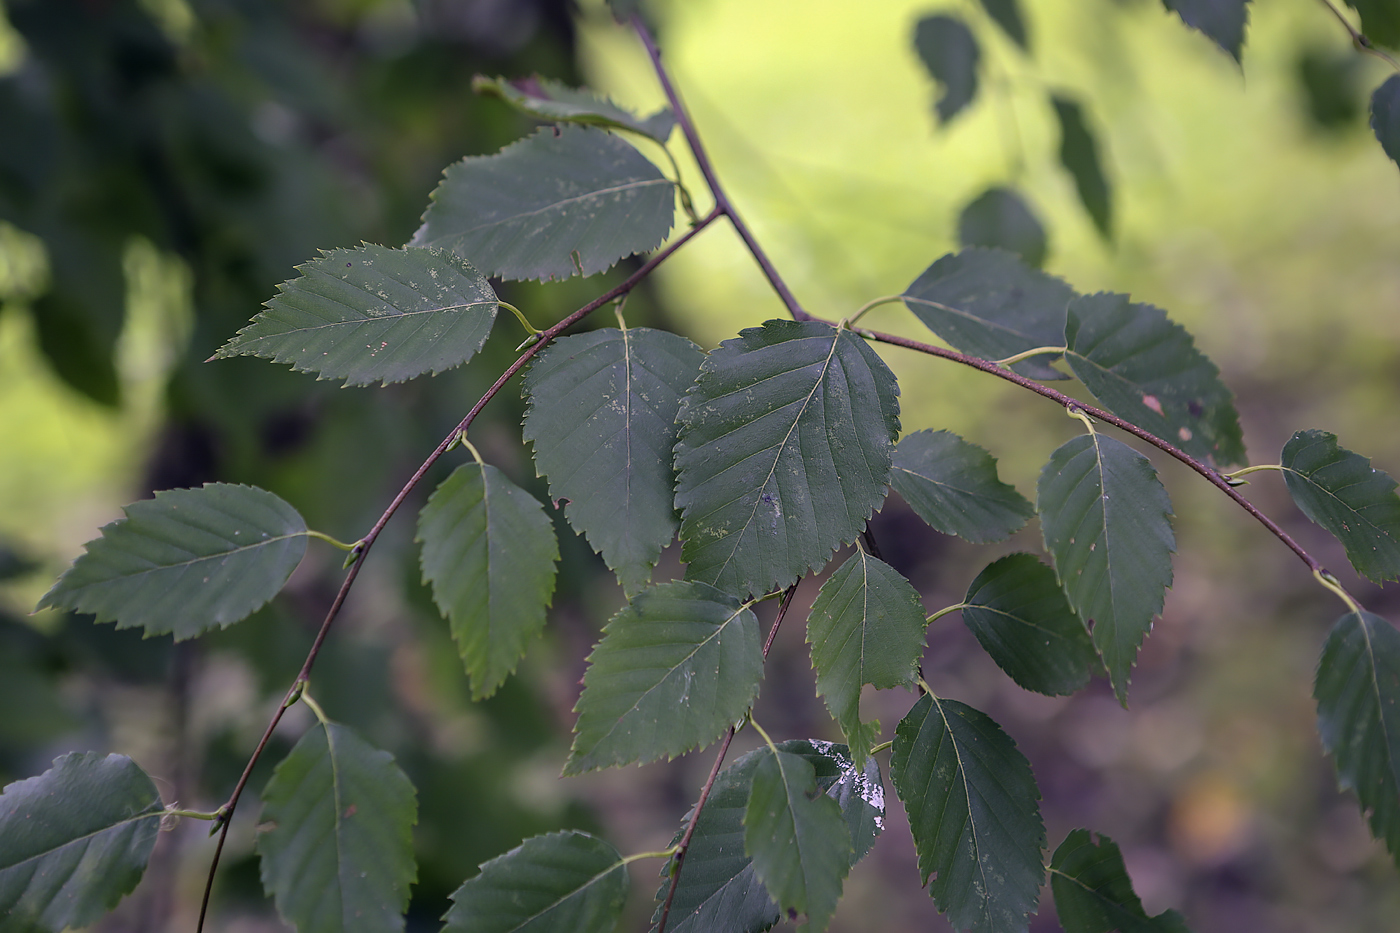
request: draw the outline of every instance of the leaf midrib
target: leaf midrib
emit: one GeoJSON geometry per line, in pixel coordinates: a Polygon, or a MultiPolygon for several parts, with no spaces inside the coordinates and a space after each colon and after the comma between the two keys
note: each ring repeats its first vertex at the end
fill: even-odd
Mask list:
{"type": "Polygon", "coordinates": [[[164,809],[157,802],[150,805],[157,807],[152,810],[146,810],[101,828],[66,841],[43,851],[7,865],[0,865],[0,873],[7,872],[25,865],[30,862],[51,856],[70,846],[86,841],[90,841],[96,837],[126,825],[154,818],[163,818],[164,809]]]}
{"type": "Polygon", "coordinates": [[[603,188],[593,189],[583,194],[548,203],[534,209],[512,214],[502,218],[488,221],[472,227],[457,228],[421,245],[430,245],[461,237],[491,228],[503,226],[550,212],[557,212],[579,203],[611,194],[623,193],[650,186],[674,184],[669,180],[663,177],[655,179],[639,179],[631,180],[626,183],[603,188]]]}

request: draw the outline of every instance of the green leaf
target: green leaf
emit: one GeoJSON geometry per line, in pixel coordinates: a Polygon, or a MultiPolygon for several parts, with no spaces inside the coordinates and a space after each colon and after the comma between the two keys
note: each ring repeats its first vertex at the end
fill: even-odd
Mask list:
{"type": "Polygon", "coordinates": [[[583,691],[575,708],[578,715],[575,740],[564,771],[566,775],[633,762],[672,758],[713,741],[745,714],[754,700],[762,674],[763,660],[758,620],[745,603],[702,582],[671,582],[646,589],[608,621],[603,638],[588,659],[583,691]]]}
{"type": "Polygon", "coordinates": [[[917,676],[917,665],[925,646],[926,616],[918,593],[904,577],[887,564],[859,549],[824,582],[808,616],[807,640],[811,645],[812,664],[817,673],[816,689],[845,734],[856,767],[862,769],[876,733],[861,722],[859,706],[862,687],[868,683],[882,690],[912,684],[917,676]]]}
{"type": "Polygon", "coordinates": [[[1051,884],[1060,921],[1067,933],[1188,933],[1183,917],[1172,909],[1151,918],[1147,915],[1133,889],[1118,846],[1109,837],[1099,834],[1097,845],[1086,828],[1072,831],[1054,853],[1050,867],[1051,884]]]}
{"type": "Polygon", "coordinates": [[[943,89],[935,107],[940,123],[946,123],[972,102],[977,92],[977,68],[980,51],[974,35],[961,20],[948,15],[933,15],[922,19],[915,25],[914,46],[920,59],[929,73],[943,89]]]}
{"type": "Polygon", "coordinates": [[[1316,676],[1313,695],[1318,705],[1319,732],[1324,748],[1333,756],[1340,786],[1355,793],[1363,810],[1368,812],[1372,835],[1382,841],[1400,866],[1400,712],[1400,633],[1380,617],[1365,611],[1346,614],[1336,623],[1323,649],[1316,676]]]}
{"type": "Polygon", "coordinates": [[[1053,696],[1071,694],[1087,684],[1100,663],[1086,627],[1067,602],[1052,570],[1030,554],[1021,553],[1005,556],[986,567],[971,584],[964,599],[963,620],[997,665],[1025,689],[1053,696]]]}
{"type": "Polygon", "coordinates": [[[1119,700],[1126,705],[1127,686],[1139,646],[1163,605],[1165,588],[1172,582],[1171,554],[1176,546],[1170,522],[1171,503],[1151,464],[1145,457],[1118,441],[1097,433],[1074,438],[1056,450],[1040,474],[1037,505],[1046,547],[1054,557],[1057,575],[1072,607],[1091,629],[1093,641],[1104,661],[1119,700]]]}
{"type": "Polygon", "coordinates": [[[558,340],[537,356],[524,381],[529,404],[524,423],[523,437],[534,444],[537,471],[550,480],[550,498],[568,500],[566,514],[572,526],[586,534],[630,596],[645,586],[663,548],[675,537],[679,524],[674,505],[675,476],[671,456],[678,432],[675,421],[682,397],[694,380],[705,354],[684,337],[657,330],[631,328],[597,330],[558,340]]]}
{"type": "Polygon", "coordinates": [[[675,117],[668,107],[644,119],[587,90],[570,88],[560,82],[538,76],[512,81],[499,77],[493,79],[478,75],[472,80],[473,91],[498,97],[519,110],[543,120],[633,130],[662,143],[668,138],[676,123],[675,117]]]}
{"type": "Polygon", "coordinates": [[[970,247],[1001,248],[1017,254],[1029,265],[1039,267],[1043,264],[1047,250],[1047,242],[1045,230],[1021,196],[1010,188],[994,187],[985,191],[966,206],[958,218],[958,232],[960,245],[965,248],[970,247]]]}
{"type": "Polygon", "coordinates": [[[454,904],[444,917],[443,933],[593,933],[611,933],[621,916],[629,888],[628,872],[617,850],[606,841],[579,831],[563,831],[532,837],[514,849],[483,864],[478,875],[468,880],[451,896],[454,904]]]}
{"type": "Polygon", "coordinates": [[[987,13],[1009,37],[1024,50],[1029,51],[1029,43],[1027,33],[1017,0],[981,0],[982,5],[987,13]]]}
{"type": "Polygon", "coordinates": [[[850,837],[838,805],[818,788],[814,768],[804,757],[779,750],[762,759],[756,768],[744,821],[744,843],[758,877],[782,911],[806,914],[808,924],[818,932],[825,929],[839,899],[844,879],[850,869],[850,837]]]}
{"type": "Polygon", "coordinates": [[[1108,409],[1200,460],[1223,466],[1246,461],[1243,438],[1232,396],[1211,360],[1195,348],[1192,336],[1153,305],[1132,303],[1127,295],[1102,293],[1078,297],[1069,303],[1066,328],[1067,360],[1073,372],[1108,409]]]}
{"type": "Polygon", "coordinates": [[[437,488],[420,513],[417,538],[422,543],[421,562],[424,581],[432,584],[434,600],[448,619],[471,683],[474,700],[491,695],[514,670],[530,641],[543,629],[554,589],[558,547],[552,523],[535,497],[511,483],[496,467],[478,463],[462,464],[437,488]]]}
{"type": "Polygon", "coordinates": [[[1400,6],[1395,5],[1394,0],[1348,0],[1349,4],[1360,14],[1363,33],[1373,42],[1393,48],[1400,48],[1400,6]]]}
{"type": "Polygon", "coordinates": [[[559,279],[601,272],[628,255],[653,249],[664,240],[675,218],[674,184],[625,140],[597,128],[565,126],[543,129],[491,156],[469,157],[447,168],[411,245],[450,249],[492,276],[507,279],[559,279]]]}
{"type": "Polygon", "coordinates": [[[893,442],[899,431],[897,384],[891,371],[866,342],[848,331],[813,322],[770,321],[725,342],[705,359],[698,380],[681,404],[676,505],[683,510],[681,535],[688,576],[740,595],[771,592],[824,565],[837,547],[853,541],[887,493],[893,442]]]}
{"type": "Polygon", "coordinates": [[[988,716],[959,702],[924,695],[899,724],[892,751],[891,774],[899,797],[905,805],[916,847],[919,870],[937,906],[957,929],[986,933],[1010,933],[1027,929],[1027,915],[1034,909],[1044,874],[1041,855],[1046,840],[1039,809],[1040,794],[1028,763],[1005,733],[988,716]]]}
{"type": "Polygon", "coordinates": [[[1283,447],[1281,458],[1285,481],[1292,499],[1310,520],[1324,528],[1344,545],[1348,558],[1357,572],[1378,583],[1400,577],[1400,497],[1396,493],[1396,481],[1387,474],[1372,467],[1369,459],[1339,446],[1334,434],[1316,430],[1298,431],[1283,447]]]}
{"type": "Polygon", "coordinates": [[[1370,124],[1385,153],[1396,163],[1400,165],[1400,75],[1392,75],[1379,85],[1372,96],[1370,124]]]}
{"type": "Polygon", "coordinates": [[[388,752],[376,749],[344,725],[317,722],[277,766],[264,791],[261,821],[265,829],[257,838],[263,887],[275,900],[279,913],[302,933],[377,933],[403,930],[410,886],[416,877],[411,831],[416,819],[414,788],[388,752]]]}
{"type": "Polygon", "coordinates": [[[153,849],[163,812],[160,796],[151,778],[126,756],[74,752],[55,759],[53,767],[38,776],[7,785],[0,797],[0,926],[8,933],[55,932],[93,924],[139,883],[153,849]]]}
{"type": "Polygon", "coordinates": [[[1052,101],[1061,130],[1060,161],[1073,178],[1082,203],[1105,241],[1112,241],[1112,221],[1111,190],[1102,166],[1097,143],[1085,120],[1080,104],[1066,96],[1052,95],[1052,101]]]}
{"type": "Polygon", "coordinates": [[[126,517],[107,525],[41,600],[37,606],[94,614],[99,622],[115,621],[118,628],[143,627],[147,635],[172,633],[177,640],[191,638],[216,627],[224,627],[245,618],[279,592],[306,551],[306,527],[300,515],[286,502],[264,490],[242,485],[207,484],[200,488],[167,490],[123,508],[126,517]]]}
{"type": "MultiPolygon", "coordinates": [[[[1002,250],[973,248],[942,257],[921,274],[903,293],[904,304],[930,329],[959,351],[990,360],[1003,359],[1033,348],[1063,346],[1067,306],[1075,292],[1061,280],[1026,266],[1016,255],[1002,250]]],[[[1010,368],[1017,372],[1042,381],[1068,378],[1048,365],[1054,356],[1049,354],[1017,363],[1010,368]]]]}
{"type": "Polygon", "coordinates": [[[210,359],[252,355],[290,364],[298,371],[319,373],[318,378],[344,378],[346,386],[405,381],[428,372],[436,374],[468,361],[481,347],[490,332],[498,308],[496,295],[482,274],[454,255],[435,249],[391,249],[366,243],[359,248],[324,251],[322,257],[297,267],[302,276],[279,285],[279,294],[210,359]]]}
{"type": "Polygon", "coordinates": [[[1209,38],[1238,62],[1240,61],[1248,13],[1247,7],[1249,0],[1162,0],[1166,9],[1177,13],[1186,25],[1199,31],[1209,38]]]}
{"type": "Polygon", "coordinates": [[[904,436],[894,454],[891,484],[922,519],[938,531],[959,536],[975,543],[987,543],[1003,539],[1021,528],[1034,512],[1032,505],[1011,486],[998,480],[995,460],[985,449],[967,442],[952,432],[923,430],[904,436]]]}

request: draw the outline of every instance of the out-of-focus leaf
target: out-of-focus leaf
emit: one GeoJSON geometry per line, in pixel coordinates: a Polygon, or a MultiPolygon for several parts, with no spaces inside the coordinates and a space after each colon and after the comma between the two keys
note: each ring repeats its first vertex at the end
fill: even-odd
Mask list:
{"type": "Polygon", "coordinates": [[[448,618],[476,700],[491,695],[515,669],[529,642],[542,630],[554,590],[558,547],[552,523],[538,501],[491,465],[475,463],[461,465],[437,488],[420,513],[417,538],[422,544],[421,561],[424,581],[432,584],[434,601],[448,618]]]}
{"type": "Polygon", "coordinates": [[[575,739],[564,771],[565,775],[634,762],[674,757],[711,742],[745,714],[755,697],[762,674],[763,660],[758,620],[746,604],[704,583],[689,581],[663,584],[644,590],[607,623],[602,640],[589,657],[583,691],[575,708],[578,713],[575,739]]]}
{"type": "Polygon", "coordinates": [[[1296,65],[1305,110],[1315,127],[1323,130],[1344,131],[1355,123],[1361,108],[1361,95],[1359,83],[1362,61],[1352,50],[1319,45],[1301,50],[1296,65]]]}
{"type": "Polygon", "coordinates": [[[1162,0],[1167,10],[1176,12],[1186,25],[1201,32],[1234,58],[1237,62],[1241,60],[1241,54],[1248,14],[1248,0],[1162,0]]]}
{"type": "Polygon", "coordinates": [[[984,192],[967,205],[960,214],[958,222],[959,243],[963,247],[1001,248],[1017,254],[1029,265],[1039,267],[1043,264],[1047,250],[1047,242],[1045,230],[1021,196],[1011,188],[993,187],[984,192]]]}
{"type": "Polygon", "coordinates": [[[61,283],[33,302],[32,307],[38,345],[57,375],[71,387],[99,404],[112,408],[118,407],[121,400],[120,386],[113,356],[115,341],[90,320],[78,303],[81,299],[67,293],[61,283]]]}
{"type": "Polygon", "coordinates": [[[1111,189],[1101,161],[1098,144],[1086,121],[1080,103],[1061,95],[1053,95],[1052,100],[1061,131],[1060,160],[1073,179],[1081,201],[1103,238],[1112,241],[1112,220],[1111,189]]]}
{"type": "Polygon", "coordinates": [[[478,75],[472,82],[473,91],[497,97],[526,113],[544,120],[633,130],[664,143],[677,121],[670,109],[665,108],[644,119],[587,90],[571,88],[557,81],[537,76],[515,81],[478,75]]]}
{"type": "Polygon", "coordinates": [[[1348,0],[1349,4],[1360,14],[1363,34],[1373,42],[1393,48],[1400,48],[1400,7],[1392,0],[1348,0]]]}
{"type": "Polygon", "coordinates": [[[935,109],[941,123],[946,123],[972,102],[977,92],[977,69],[980,52],[976,39],[968,27],[958,18],[942,14],[924,17],[916,25],[914,36],[914,48],[929,74],[943,87],[935,109]]]}
{"type": "Polygon", "coordinates": [[[642,328],[596,330],[558,340],[537,356],[524,381],[529,403],[522,436],[534,445],[537,470],[549,479],[551,498],[568,500],[566,514],[572,526],[585,533],[631,596],[645,586],[663,548],[675,537],[679,524],[674,505],[675,476],[671,454],[679,433],[675,421],[681,399],[694,380],[705,354],[698,347],[677,334],[642,328]]]}
{"type": "Polygon", "coordinates": [[[836,548],[853,540],[886,495],[893,444],[899,430],[897,382],[887,366],[865,341],[846,330],[812,322],[770,321],[722,344],[705,359],[699,378],[679,407],[680,440],[675,449],[678,478],[676,504],[683,512],[681,535],[688,576],[739,595],[777,590],[826,563],[836,548]]]}
{"type": "Polygon", "coordinates": [[[479,874],[465,882],[452,896],[453,906],[444,917],[443,933],[607,933],[614,930],[624,908],[629,886],[628,872],[617,850],[609,842],[579,831],[566,831],[531,837],[516,848],[483,864],[479,874]]]}
{"type": "Polygon", "coordinates": [[[1400,75],[1391,75],[1372,94],[1370,124],[1385,153],[1396,163],[1400,165],[1400,75]]]}
{"type": "Polygon", "coordinates": [[[632,15],[640,11],[641,7],[641,0],[607,0],[609,6],[612,11],[615,18],[619,21],[625,21],[632,15]]]}
{"type": "Polygon", "coordinates": [[[126,756],[73,752],[56,759],[52,768],[37,776],[8,785],[0,796],[0,929],[15,933],[53,933],[94,923],[137,885],[145,869],[156,839],[164,807],[152,779],[126,756]]]}
{"type": "Polygon", "coordinates": [[[1029,51],[1028,35],[1019,6],[1018,0],[980,0],[986,12],[1001,28],[1004,32],[1024,50],[1029,51]]]}
{"type": "Polygon", "coordinates": [[[1040,794],[1028,762],[998,725],[984,714],[961,703],[925,695],[898,725],[890,765],[895,787],[909,817],[921,874],[937,907],[957,929],[989,933],[1020,933],[1027,928],[1027,915],[1034,909],[1045,871],[1040,857],[1045,844],[1045,832],[1039,809],[1040,794]]]}
{"type": "Polygon", "coordinates": [[[508,279],[565,279],[575,274],[590,275],[607,269],[626,256],[654,248],[662,242],[673,225],[675,209],[674,184],[625,140],[598,128],[565,126],[544,129],[489,156],[469,157],[447,168],[411,245],[449,249],[492,276],[508,279]]]}
{"type": "Polygon", "coordinates": [[[1163,607],[1165,589],[1172,581],[1171,556],[1175,543],[1170,521],[1171,503],[1150,461],[1119,441],[1097,433],[1074,438],[1056,450],[1040,474],[1037,505],[1046,547],[1055,558],[1056,572],[1073,608],[1091,629],[1093,641],[1104,661],[1119,700],[1125,704],[1132,665],[1153,618],[1163,607]]]}
{"type": "Polygon", "coordinates": [[[1369,459],[1339,446],[1335,435],[1317,429],[1297,432],[1284,446],[1281,459],[1286,485],[1294,501],[1308,518],[1328,531],[1344,545],[1349,560],[1357,572],[1377,583],[1400,578],[1400,498],[1396,492],[1396,481],[1386,473],[1372,467],[1369,459]]]}
{"type": "Polygon", "coordinates": [[[1068,933],[1190,933],[1183,919],[1174,909],[1152,917],[1147,915],[1134,891],[1118,846],[1108,837],[1100,834],[1098,843],[1093,842],[1088,829],[1075,829],[1054,852],[1050,867],[1050,878],[1059,920],[1068,933]]]}
{"type": "Polygon", "coordinates": [[[41,600],[38,606],[94,614],[99,622],[115,621],[118,628],[143,627],[148,635],[172,633],[177,640],[194,637],[212,628],[226,626],[246,617],[280,591],[306,551],[306,525],[294,508],[268,491],[243,485],[207,484],[200,488],[168,490],[124,508],[126,517],[107,525],[41,600]]]}
{"type": "Polygon", "coordinates": [[[366,243],[358,248],[324,251],[322,257],[297,267],[301,277],[280,284],[279,293],[211,359],[253,355],[292,365],[295,370],[319,373],[318,378],[344,378],[347,385],[401,382],[432,371],[433,375],[466,362],[480,349],[491,330],[498,307],[496,295],[482,275],[458,257],[436,249],[392,249],[366,243]]]}
{"type": "Polygon", "coordinates": [[[274,897],[280,914],[296,926],[298,933],[380,933],[403,930],[410,887],[416,876],[412,839],[416,808],[414,788],[388,752],[373,747],[344,725],[319,722],[307,731],[276,769],[263,792],[262,822],[269,827],[256,838],[264,889],[274,897]]]}
{"type": "Polygon", "coordinates": [[[938,531],[958,536],[975,543],[987,543],[1003,539],[1021,528],[1034,512],[1033,506],[1011,486],[998,480],[995,460],[987,451],[950,432],[924,430],[905,436],[899,443],[894,454],[891,484],[922,519],[938,531]]]}

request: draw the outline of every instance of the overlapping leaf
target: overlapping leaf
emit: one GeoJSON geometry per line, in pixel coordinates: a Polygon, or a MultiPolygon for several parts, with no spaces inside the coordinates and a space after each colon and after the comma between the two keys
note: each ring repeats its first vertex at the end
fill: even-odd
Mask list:
{"type": "Polygon", "coordinates": [[[72,752],[55,760],[53,768],[35,777],[9,784],[0,797],[0,928],[17,933],[53,933],[94,923],[137,885],[145,869],[156,840],[164,807],[152,780],[127,756],[72,752]]]}
{"type": "Polygon", "coordinates": [[[497,297],[483,276],[464,260],[438,249],[392,249],[366,244],[361,247],[324,252],[322,257],[297,267],[302,276],[279,285],[279,293],[211,359],[251,355],[291,364],[295,370],[319,373],[318,378],[344,378],[347,385],[400,382],[430,372],[436,374],[467,361],[481,348],[490,332],[498,307],[497,297]]]}
{"type": "Polygon", "coordinates": [[[629,886],[628,872],[617,850],[608,842],[580,831],[565,831],[532,837],[510,852],[482,864],[480,873],[467,881],[452,895],[453,905],[444,918],[443,933],[607,933],[614,930],[624,908],[629,886]]]}
{"type": "Polygon", "coordinates": [[[1109,410],[1201,460],[1223,466],[1246,461],[1243,438],[1231,393],[1224,384],[1215,365],[1195,347],[1191,335],[1152,305],[1132,303],[1127,295],[1104,293],[1078,297],[1069,303],[1066,328],[1066,359],[1076,376],[1109,410]]]}
{"type": "Polygon", "coordinates": [[[229,625],[246,617],[280,591],[306,551],[306,525],[293,507],[266,490],[241,485],[208,484],[200,488],[168,490],[124,508],[126,517],[107,525],[41,600],[38,606],[94,614],[99,622],[115,621],[118,628],[142,627],[148,635],[172,633],[177,640],[194,637],[210,629],[229,625]]]}
{"type": "Polygon", "coordinates": [[[1109,838],[1100,834],[1098,844],[1093,841],[1088,830],[1076,829],[1070,833],[1053,855],[1050,867],[1051,885],[1060,922],[1068,933],[1190,933],[1183,919],[1174,909],[1152,917],[1147,915],[1134,891],[1118,846],[1109,838]]]}
{"type": "Polygon", "coordinates": [[[982,5],[987,13],[1009,37],[1025,50],[1029,51],[1029,40],[1023,17],[1020,11],[1018,0],[982,0],[982,5]]]}
{"type": "Polygon", "coordinates": [[[1176,12],[1186,25],[1203,33],[1236,60],[1240,61],[1248,14],[1248,0],[1162,0],[1167,10],[1176,12]]]}
{"type": "Polygon", "coordinates": [[[515,81],[478,75],[472,80],[473,91],[498,97],[521,111],[544,120],[632,130],[646,135],[664,143],[676,124],[675,117],[668,107],[644,119],[587,90],[571,88],[557,81],[537,76],[515,81]]]}
{"type": "Polygon", "coordinates": [[[1011,486],[998,480],[995,460],[985,449],[967,442],[952,432],[922,430],[906,436],[900,441],[894,454],[891,484],[922,519],[938,531],[959,536],[975,543],[986,543],[1003,539],[1021,528],[1034,512],[1032,505],[1011,486]]]}
{"type": "Polygon", "coordinates": [[[1025,689],[1053,696],[1072,694],[1086,684],[1100,664],[1088,631],[1069,605],[1053,571],[1030,554],[1011,554],[990,564],[973,580],[964,599],[962,619],[997,665],[1025,689]]]}
{"type": "Polygon", "coordinates": [[[474,463],[461,466],[435,490],[420,514],[417,538],[422,544],[421,565],[425,582],[431,583],[436,604],[447,615],[476,699],[491,695],[514,670],[530,641],[542,630],[554,588],[558,547],[552,523],[537,500],[490,465],[474,463]]]}
{"type": "Polygon", "coordinates": [[[676,756],[714,740],[748,711],[762,676],[763,659],[757,618],[747,605],[707,584],[690,581],[657,585],[642,592],[605,625],[603,639],[589,656],[583,691],[575,708],[578,714],[575,739],[564,774],[575,774],[593,769],[676,756]]]}
{"type": "Polygon", "coordinates": [[[467,158],[447,168],[411,245],[449,249],[491,276],[509,279],[563,279],[577,273],[588,276],[606,269],[623,257],[657,247],[671,228],[675,213],[674,184],[626,141],[603,130],[589,127],[545,128],[491,156],[467,158]]]}
{"type": "Polygon", "coordinates": [[[1045,230],[1023,198],[1011,188],[993,187],[984,192],[967,205],[960,214],[958,224],[959,243],[964,247],[1001,248],[1017,254],[1029,265],[1039,267],[1043,264],[1047,250],[1047,240],[1045,230]]]}
{"type": "Polygon", "coordinates": [[[941,123],[946,123],[972,102],[977,92],[977,69],[980,52],[976,39],[969,28],[959,18],[940,14],[922,18],[915,27],[914,47],[929,74],[941,85],[942,91],[935,108],[941,123]]]}
{"type": "Polygon", "coordinates": [[[1372,834],[1385,843],[1395,861],[1400,865],[1400,634],[1383,618],[1365,611],[1345,614],[1335,625],[1323,649],[1313,691],[1318,707],[1319,733],[1325,748],[1333,757],[1341,787],[1354,791],[1363,810],[1368,812],[1372,834]]]}
{"type": "Polygon", "coordinates": [[[1392,75],[1376,88],[1372,95],[1370,109],[1370,124],[1385,153],[1396,163],[1400,165],[1400,75],[1392,75]]]}
{"type": "Polygon", "coordinates": [[[1328,531],[1344,545],[1348,558],[1357,572],[1376,582],[1400,578],[1400,498],[1396,492],[1396,481],[1386,473],[1372,467],[1369,459],[1339,446],[1334,434],[1315,430],[1297,432],[1283,447],[1281,459],[1286,485],[1294,501],[1308,518],[1328,531]]]}
{"type": "Polygon", "coordinates": [[[680,440],[675,449],[678,478],[676,503],[683,513],[681,533],[688,576],[739,595],[770,592],[825,564],[836,548],[853,540],[886,494],[893,443],[899,431],[897,384],[888,367],[865,342],[848,331],[813,322],[770,321],[724,343],[705,360],[698,380],[680,406],[680,440]]]}
{"type": "Polygon", "coordinates": [[[1368,38],[1374,42],[1394,48],[1400,48],[1400,9],[1390,0],[1348,0],[1349,5],[1356,9],[1361,18],[1362,30],[1368,38]]]}
{"type": "Polygon", "coordinates": [[[1055,451],[1039,477],[1037,506],[1046,547],[1054,557],[1057,575],[1072,607],[1091,629],[1093,641],[1104,661],[1119,700],[1126,703],[1127,686],[1139,646],[1163,605],[1165,589],[1172,581],[1171,556],[1175,543],[1170,521],[1171,503],[1150,462],[1130,447],[1098,433],[1076,437],[1055,451]]]}
{"type": "MultiPolygon", "coordinates": [[[[1061,280],[1026,266],[1015,254],[995,249],[969,249],[937,260],[906,289],[902,298],[911,311],[941,338],[960,351],[989,360],[1003,359],[1034,348],[1063,346],[1067,306],[1075,292],[1061,280]]],[[[1048,364],[1054,355],[1049,354],[1016,363],[1012,369],[1033,379],[1048,380],[1067,378],[1048,364]]]]}
{"type": "Polygon", "coordinates": [[[1112,218],[1111,189],[1101,161],[1098,144],[1086,121],[1080,103],[1064,96],[1052,95],[1052,102],[1061,130],[1060,161],[1073,178],[1081,201],[1104,240],[1112,240],[1112,218]]]}
{"type": "Polygon", "coordinates": [[[538,472],[549,479],[551,498],[567,500],[566,515],[573,526],[586,534],[630,595],[645,586],[662,550],[674,537],[679,526],[674,505],[675,477],[671,453],[677,439],[676,416],[683,394],[694,381],[704,353],[684,337],[644,328],[598,330],[560,339],[538,355],[524,381],[530,405],[524,420],[524,438],[534,444],[538,472]]]}
{"type": "Polygon", "coordinates": [[[907,812],[917,851],[919,869],[938,908],[957,929],[986,933],[1011,933],[1027,929],[1027,915],[1034,909],[1045,871],[1040,857],[1046,841],[1038,803],[1040,795],[1029,765],[1010,739],[987,715],[958,702],[925,695],[898,725],[890,767],[896,790],[907,812]]]}

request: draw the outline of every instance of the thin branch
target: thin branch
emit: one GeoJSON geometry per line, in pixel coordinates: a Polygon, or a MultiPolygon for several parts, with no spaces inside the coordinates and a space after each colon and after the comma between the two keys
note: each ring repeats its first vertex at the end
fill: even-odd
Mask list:
{"type": "Polygon", "coordinates": [[[1393,68],[1400,72],[1400,62],[1373,44],[1369,38],[1353,26],[1336,5],[1330,0],[1320,0],[1323,4],[1334,16],[1348,33],[1355,48],[1361,52],[1370,54],[1386,62],[1393,68]]]}

